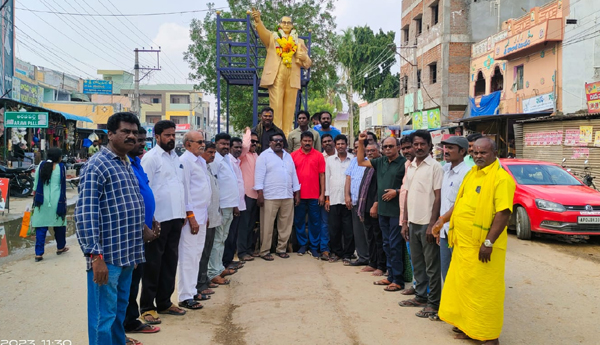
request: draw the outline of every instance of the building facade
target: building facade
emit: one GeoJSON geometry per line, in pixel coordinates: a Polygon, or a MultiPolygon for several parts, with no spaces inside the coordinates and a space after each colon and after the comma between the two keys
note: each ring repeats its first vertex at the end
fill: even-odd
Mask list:
{"type": "Polygon", "coordinates": [[[487,38],[473,46],[469,82],[469,96],[474,100],[471,115],[476,114],[483,101],[489,109],[478,115],[511,114],[530,114],[544,111],[559,112],[563,111],[562,83],[564,16],[567,12],[562,1],[556,0],[539,7],[535,7],[519,18],[509,19],[503,23],[503,30],[496,34],[487,38]]]}
{"type": "Polygon", "coordinates": [[[417,117],[417,122],[425,127],[425,121],[419,120],[439,112],[442,125],[462,118],[467,108],[470,85],[469,79],[471,72],[470,64],[472,44],[499,31],[500,23],[513,16],[522,6],[533,6],[547,1],[541,0],[417,0],[403,0],[402,5],[402,42],[399,51],[401,58],[401,82],[400,103],[404,116],[417,117]]]}

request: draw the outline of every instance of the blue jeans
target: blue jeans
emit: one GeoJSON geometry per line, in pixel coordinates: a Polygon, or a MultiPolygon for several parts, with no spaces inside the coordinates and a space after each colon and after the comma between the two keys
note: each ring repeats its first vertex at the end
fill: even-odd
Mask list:
{"type": "Polygon", "coordinates": [[[451,260],[452,254],[452,248],[448,248],[448,242],[447,238],[440,238],[440,253],[441,267],[442,281],[444,282],[446,278],[451,260]]]}
{"type": "MultiPolygon", "coordinates": [[[[44,255],[45,239],[48,231],[48,227],[35,227],[36,233],[35,255],[39,256],[44,255]]],[[[57,249],[60,250],[64,248],[66,244],[66,227],[55,227],[53,228],[57,245],[57,249]]]]}
{"type": "Polygon", "coordinates": [[[324,206],[322,207],[321,208],[321,222],[320,245],[320,252],[322,253],[326,251],[329,252],[329,228],[328,224],[329,218],[329,213],[325,210],[324,206]]]}
{"type": "Polygon", "coordinates": [[[306,246],[308,241],[310,242],[310,250],[319,251],[321,228],[321,212],[320,207],[318,204],[318,199],[301,199],[300,204],[294,208],[294,225],[299,246],[306,246]],[[307,237],[305,229],[307,211],[308,211],[309,225],[308,239],[307,237]]]}
{"type": "Polygon", "coordinates": [[[401,234],[399,223],[399,217],[390,217],[379,215],[379,222],[383,237],[383,248],[387,258],[387,267],[388,281],[399,285],[403,287],[404,285],[404,276],[403,278],[404,266],[403,261],[404,257],[405,241],[401,234]]]}
{"type": "Polygon", "coordinates": [[[108,280],[106,284],[101,286],[94,282],[94,274],[92,269],[87,271],[88,299],[88,336],[90,345],[125,344],[126,340],[125,334],[124,323],[129,296],[133,270],[134,266],[120,267],[110,264],[106,264],[108,271],[108,280]]]}

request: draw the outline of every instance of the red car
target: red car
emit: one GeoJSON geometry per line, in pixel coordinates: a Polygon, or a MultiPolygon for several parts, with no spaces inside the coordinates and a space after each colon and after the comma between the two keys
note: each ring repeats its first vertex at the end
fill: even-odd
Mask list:
{"type": "Polygon", "coordinates": [[[566,235],[600,235],[600,192],[585,185],[579,180],[560,166],[552,163],[539,161],[515,159],[502,159],[501,164],[514,179],[516,183],[516,191],[514,197],[514,206],[512,218],[510,223],[516,230],[517,238],[527,240],[531,238],[533,232],[566,235]]]}

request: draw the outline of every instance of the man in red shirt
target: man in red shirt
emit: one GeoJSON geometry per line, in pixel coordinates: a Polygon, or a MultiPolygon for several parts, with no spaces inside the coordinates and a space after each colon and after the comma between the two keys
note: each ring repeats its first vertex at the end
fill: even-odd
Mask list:
{"type": "Polygon", "coordinates": [[[325,162],[323,154],[313,148],[314,136],[309,130],[301,134],[301,149],[292,152],[291,156],[294,162],[299,182],[301,186],[300,193],[301,202],[295,207],[294,218],[294,223],[297,239],[300,246],[297,254],[302,255],[306,253],[307,241],[310,240],[310,253],[315,258],[319,257],[318,253],[320,249],[327,251],[328,242],[328,236],[321,236],[321,207],[324,203],[325,197],[325,162]],[[306,213],[308,209],[309,227],[308,239],[305,230],[306,213]]]}

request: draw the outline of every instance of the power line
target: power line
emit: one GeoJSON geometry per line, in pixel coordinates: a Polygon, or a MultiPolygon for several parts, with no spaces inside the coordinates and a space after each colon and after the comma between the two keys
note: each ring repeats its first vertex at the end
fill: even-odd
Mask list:
{"type": "MultiPolygon", "coordinates": [[[[20,39],[17,39],[17,42],[35,54],[39,56],[43,56],[46,55],[45,58],[49,63],[55,65],[56,69],[68,72],[70,74],[76,75],[76,73],[73,73],[60,62],[58,62],[54,58],[50,58],[47,54],[42,53],[28,44],[24,42],[20,39]]],[[[69,63],[65,61],[65,63],[66,63],[72,66],[76,69],[82,71],[84,76],[85,75],[91,77],[91,75],[84,71],[69,63]]]]}
{"type": "MultiPolygon", "coordinates": [[[[147,35],[138,28],[129,18],[125,16],[125,18],[131,25],[134,28],[153,43],[154,45],[159,46],[156,42],[155,42],[147,35]]],[[[163,53],[163,55],[166,59],[168,63],[169,61],[177,71],[185,76],[187,80],[187,75],[178,68],[175,64],[169,57],[167,53],[163,53]]],[[[114,7],[117,12],[122,15],[123,15],[118,8],[111,0],[108,0],[112,7],[114,7]]],[[[102,3],[102,0],[99,1],[102,3]]]]}
{"type": "Polygon", "coordinates": [[[104,14],[76,13],[56,11],[50,11],[16,7],[15,8],[19,10],[22,10],[34,13],[42,13],[60,15],[67,15],[87,17],[130,17],[153,16],[169,15],[186,14],[204,12],[215,10],[227,9],[230,7],[226,6],[226,7],[204,9],[198,10],[191,10],[172,12],[145,13],[129,14],[104,14]]]}
{"type": "MultiPolygon", "coordinates": [[[[122,66],[122,62],[119,61],[115,59],[111,56],[114,60],[113,62],[109,61],[105,58],[104,58],[103,54],[98,54],[98,53],[91,50],[82,44],[79,44],[79,46],[95,56],[111,64],[114,64],[114,61],[117,61],[116,66],[122,66]]],[[[62,32],[62,31],[58,29],[47,21],[42,17],[36,13],[33,14],[37,16],[37,17],[55,30],[62,35],[68,39],[74,42],[78,41],[76,40],[62,32]]],[[[76,30],[76,33],[80,36],[87,40],[87,38],[85,37],[80,33],[76,30]]]]}

